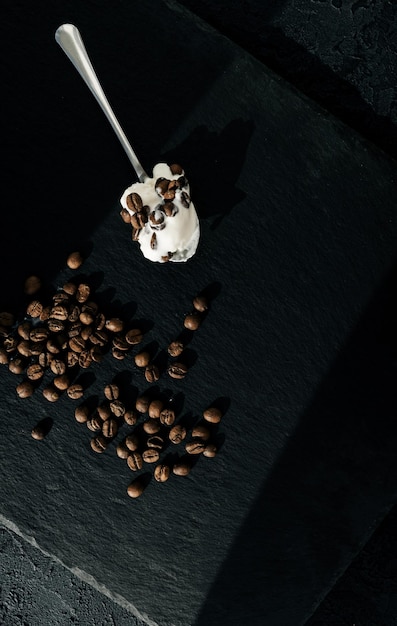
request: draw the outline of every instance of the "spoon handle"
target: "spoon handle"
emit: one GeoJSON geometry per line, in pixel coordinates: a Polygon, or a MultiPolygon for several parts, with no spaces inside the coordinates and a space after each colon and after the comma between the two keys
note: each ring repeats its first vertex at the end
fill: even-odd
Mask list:
{"type": "Polygon", "coordinates": [[[96,99],[111,125],[126,153],[134,169],[139,180],[143,182],[148,176],[138,159],[116,117],[105,95],[89,58],[79,31],[73,24],[63,24],[56,30],[55,39],[77,70],[96,99]]]}

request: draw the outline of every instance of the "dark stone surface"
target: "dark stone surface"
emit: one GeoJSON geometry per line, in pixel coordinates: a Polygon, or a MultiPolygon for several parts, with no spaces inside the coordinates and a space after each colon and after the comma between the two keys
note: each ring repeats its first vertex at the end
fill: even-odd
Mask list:
{"type": "MultiPolygon", "coordinates": [[[[5,72],[7,120],[2,134],[8,151],[5,228],[1,231],[2,266],[11,268],[3,277],[2,306],[22,311],[21,285],[25,276],[37,270],[54,289],[73,274],[63,267],[67,251],[82,246],[91,252],[80,274],[96,286],[103,307],[145,323],[148,340],[163,349],[179,330],[194,293],[208,287],[214,297],[209,315],[189,346],[193,367],[183,384],[160,378],[159,388],[178,394],[183,403],[179,416],[191,423],[212,400],[221,397],[230,405],[219,430],[224,444],[215,460],[200,459],[189,477],[160,486],[150,482],[142,498],[133,502],[125,496],[131,473],[114,453],[114,445],[101,457],[89,451],[89,432],[73,420],[73,404],[64,396],[55,406],[45,402],[38,391],[24,402],[15,397],[15,378],[1,368],[0,460],[4,480],[0,485],[1,516],[74,571],[79,570],[161,626],[304,623],[396,500],[395,353],[395,163],[318,107],[301,97],[257,62],[189,16],[175,3],[156,2],[156,11],[126,2],[66,2],[42,13],[27,2],[9,3],[2,31],[10,46],[5,72]],[[202,240],[196,257],[186,265],[148,265],[130,241],[130,232],[118,217],[118,197],[132,177],[124,156],[91,95],[52,39],[56,27],[63,21],[76,21],[110,98],[146,168],[162,157],[184,163],[202,221],[202,240]],[[31,440],[30,429],[39,418],[53,417],[53,428],[43,443],[31,440]],[[17,95],[30,92],[29,105],[17,95]]],[[[104,384],[118,374],[130,399],[147,386],[130,358],[120,364],[109,357],[86,376],[87,394],[100,396],[104,384]]]]}

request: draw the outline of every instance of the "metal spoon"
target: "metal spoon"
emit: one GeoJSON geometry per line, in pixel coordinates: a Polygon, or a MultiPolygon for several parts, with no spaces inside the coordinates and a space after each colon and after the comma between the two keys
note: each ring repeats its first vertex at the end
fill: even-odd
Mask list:
{"type": "Polygon", "coordinates": [[[55,39],[77,70],[95,97],[106,116],[124,149],[133,167],[140,182],[144,182],[148,177],[136,155],[117,119],[105,95],[89,58],[79,31],[73,24],[63,24],[56,30],[55,39]]]}

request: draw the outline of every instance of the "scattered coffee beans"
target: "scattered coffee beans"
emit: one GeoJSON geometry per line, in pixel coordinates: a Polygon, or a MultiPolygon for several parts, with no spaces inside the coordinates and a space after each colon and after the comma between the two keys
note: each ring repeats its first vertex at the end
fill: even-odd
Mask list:
{"type": "Polygon", "coordinates": [[[79,251],[75,251],[71,253],[70,253],[66,261],[67,264],[70,269],[77,269],[83,264],[84,260],[83,256],[82,255],[79,251]]]}
{"type": "Polygon", "coordinates": [[[210,407],[203,411],[203,416],[206,421],[212,423],[218,423],[221,421],[222,417],[222,413],[219,408],[214,407],[210,407]]]}
{"type": "Polygon", "coordinates": [[[145,488],[145,486],[141,478],[137,478],[136,480],[131,483],[130,484],[127,489],[127,491],[128,495],[132,498],[136,498],[142,495],[143,492],[145,488]]]}

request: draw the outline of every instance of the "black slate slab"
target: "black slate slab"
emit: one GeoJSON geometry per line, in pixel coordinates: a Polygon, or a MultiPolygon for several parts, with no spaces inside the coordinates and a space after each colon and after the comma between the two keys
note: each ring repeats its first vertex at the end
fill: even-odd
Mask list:
{"type": "MultiPolygon", "coordinates": [[[[1,522],[13,525],[74,571],[85,573],[133,606],[136,614],[151,624],[185,626],[189,624],[303,624],[396,499],[394,323],[396,164],[296,93],[243,52],[170,3],[154,2],[149,9],[124,2],[69,2],[42,15],[27,3],[9,4],[5,25],[15,55],[9,55],[5,82],[10,124],[2,130],[8,150],[5,227],[1,232],[3,283],[2,307],[23,311],[22,283],[26,275],[38,271],[50,291],[76,275],[65,267],[66,253],[79,246],[90,253],[78,276],[90,282],[106,310],[145,324],[147,340],[162,350],[178,332],[195,293],[206,288],[212,297],[209,313],[189,345],[191,369],[184,382],[162,377],[156,387],[175,395],[180,403],[179,419],[193,423],[209,403],[220,398],[227,410],[217,432],[222,448],[214,459],[200,458],[189,476],[158,485],[152,479],[142,497],[133,502],[125,493],[133,474],[114,452],[118,438],[102,456],[89,450],[89,431],[73,419],[74,403],[64,395],[55,405],[44,401],[39,389],[30,399],[20,400],[15,393],[16,378],[1,368],[1,522]],[[130,239],[129,229],[119,218],[118,196],[133,179],[128,163],[92,97],[53,40],[55,28],[65,20],[77,23],[112,103],[147,170],[158,160],[180,161],[185,166],[202,223],[202,239],[196,256],[186,264],[148,264],[130,239]],[[44,442],[34,442],[29,432],[38,419],[52,417],[53,426],[44,442]],[[32,94],[28,103],[17,95],[26,80],[32,94]]],[[[129,400],[149,387],[129,356],[121,363],[110,357],[85,373],[86,395],[101,397],[103,386],[117,375],[129,400]]]]}

